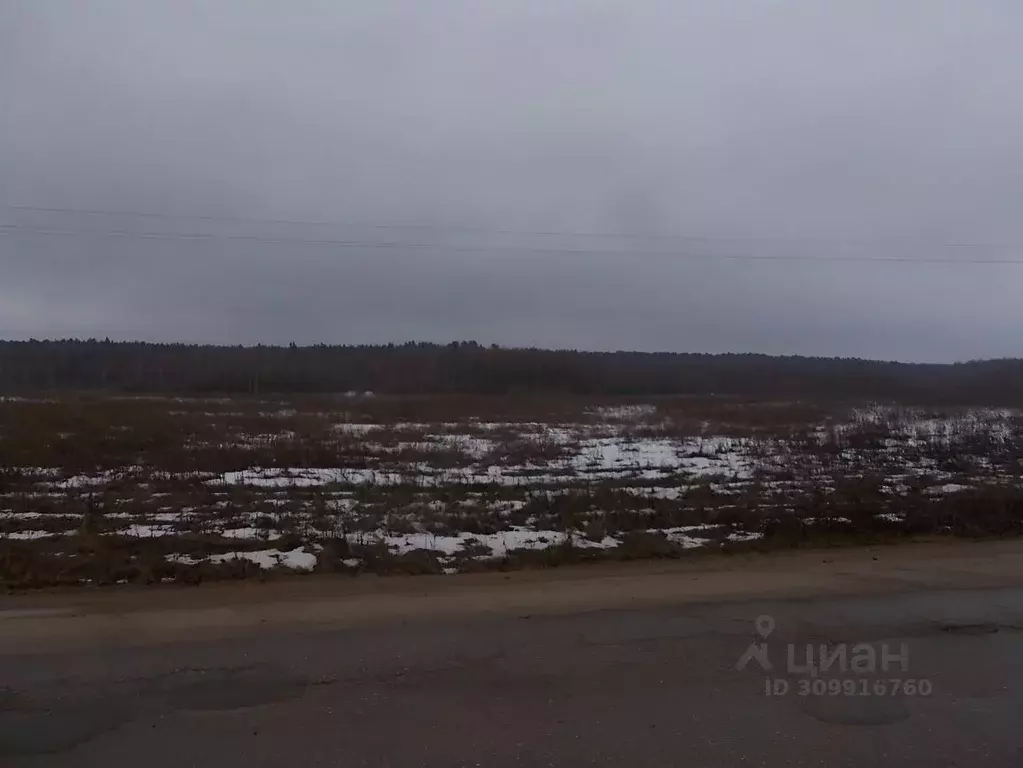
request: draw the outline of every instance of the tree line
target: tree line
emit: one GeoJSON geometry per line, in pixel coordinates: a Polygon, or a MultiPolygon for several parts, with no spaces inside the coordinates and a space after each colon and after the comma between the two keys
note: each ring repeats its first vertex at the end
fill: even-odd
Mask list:
{"type": "Polygon", "coordinates": [[[601,352],[484,346],[472,341],[444,344],[420,343],[350,346],[227,346],[115,342],[104,340],[0,341],[0,393],[11,395],[77,391],[197,395],[212,394],[331,393],[372,391],[381,394],[523,394],[554,393],[588,395],[719,395],[780,399],[818,398],[891,400],[917,403],[1023,405],[1023,360],[1013,359],[947,364],[916,364],[840,358],[723,354],[601,352]]]}

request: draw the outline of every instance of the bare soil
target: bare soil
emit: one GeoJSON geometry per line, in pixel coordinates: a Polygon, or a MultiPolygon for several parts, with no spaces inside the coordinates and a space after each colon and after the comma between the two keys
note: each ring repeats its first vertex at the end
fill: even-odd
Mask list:
{"type": "Polygon", "coordinates": [[[1023,585],[1023,540],[975,542],[919,542],[897,546],[748,553],[673,561],[592,564],[551,570],[468,574],[451,577],[385,578],[318,575],[272,582],[223,582],[198,588],[176,585],[106,589],[66,589],[13,594],[0,600],[0,653],[24,653],[193,641],[258,633],[476,619],[483,617],[559,615],[614,609],[668,607],[710,602],[890,593],[930,589],[978,589],[1023,585]]]}

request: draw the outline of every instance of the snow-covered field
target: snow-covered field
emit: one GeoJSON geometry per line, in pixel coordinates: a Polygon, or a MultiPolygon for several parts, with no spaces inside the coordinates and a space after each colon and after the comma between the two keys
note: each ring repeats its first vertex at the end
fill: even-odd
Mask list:
{"type": "Polygon", "coordinates": [[[836,411],[810,422],[737,429],[736,419],[688,418],[685,410],[640,403],[597,405],[558,419],[368,420],[362,414],[279,406],[253,412],[228,399],[191,404],[167,400],[159,432],[149,423],[107,424],[99,442],[91,435],[93,466],[73,423],[49,435],[0,429],[0,447],[21,450],[27,461],[5,465],[0,476],[0,550],[9,549],[7,580],[16,582],[43,562],[55,581],[90,581],[102,560],[121,580],[181,578],[186,572],[247,574],[253,569],[452,572],[486,566],[602,556],[673,556],[688,550],[736,547],[800,530],[865,532],[946,530],[963,518],[963,504],[1013,500],[1023,488],[1023,417],[1013,410],[962,409],[946,412],[876,406],[836,411]]]}

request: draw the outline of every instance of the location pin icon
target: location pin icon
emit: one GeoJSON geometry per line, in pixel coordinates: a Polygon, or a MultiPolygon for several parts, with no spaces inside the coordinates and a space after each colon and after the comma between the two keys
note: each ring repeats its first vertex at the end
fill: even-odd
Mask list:
{"type": "Polygon", "coordinates": [[[766,615],[760,615],[755,621],[755,630],[765,641],[774,630],[776,626],[773,617],[766,615]]]}

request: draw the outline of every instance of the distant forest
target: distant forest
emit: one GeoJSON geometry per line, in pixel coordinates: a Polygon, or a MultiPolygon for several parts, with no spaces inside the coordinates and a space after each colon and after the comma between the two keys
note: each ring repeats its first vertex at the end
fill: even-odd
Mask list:
{"type": "Polygon", "coordinates": [[[994,360],[945,365],[900,363],[838,358],[783,357],[749,354],[606,353],[483,346],[471,341],[442,344],[416,343],[370,346],[214,346],[62,340],[14,342],[0,341],[0,394],[13,395],[64,392],[172,393],[181,395],[374,392],[380,394],[563,394],[637,396],[670,395],[718,395],[778,399],[886,400],[924,404],[1023,405],[1023,360],[994,360]]]}

